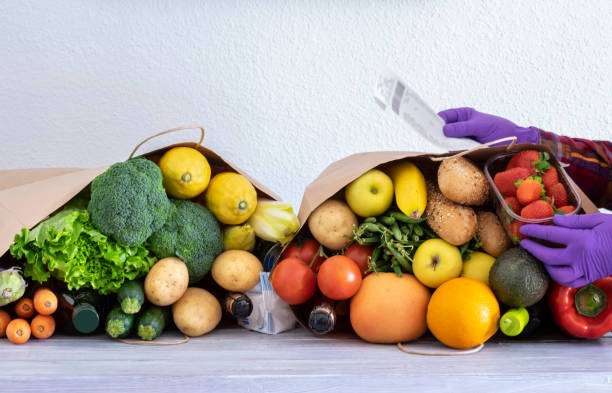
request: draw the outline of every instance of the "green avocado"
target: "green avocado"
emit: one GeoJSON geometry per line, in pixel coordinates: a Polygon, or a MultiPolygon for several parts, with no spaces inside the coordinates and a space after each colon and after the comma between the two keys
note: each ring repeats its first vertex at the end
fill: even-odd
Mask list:
{"type": "Polygon", "coordinates": [[[511,307],[528,307],[533,305],[542,299],[548,290],[550,279],[548,274],[540,261],[535,258],[525,250],[519,247],[514,247],[501,254],[492,266],[489,275],[489,280],[491,288],[499,301],[511,307]]]}

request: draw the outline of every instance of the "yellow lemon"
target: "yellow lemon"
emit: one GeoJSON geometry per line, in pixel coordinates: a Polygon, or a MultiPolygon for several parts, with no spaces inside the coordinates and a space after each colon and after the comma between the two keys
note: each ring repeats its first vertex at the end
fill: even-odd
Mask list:
{"type": "Polygon", "coordinates": [[[240,250],[251,251],[254,249],[256,238],[255,232],[253,228],[250,224],[246,223],[247,224],[230,226],[226,227],[223,231],[223,236],[224,250],[240,250]]]}
{"type": "Polygon", "coordinates": [[[170,196],[180,199],[190,199],[200,194],[206,189],[209,184],[211,173],[211,168],[205,156],[197,150],[189,147],[175,147],[166,152],[159,161],[159,166],[162,173],[164,187],[170,196]]]}
{"type": "Polygon", "coordinates": [[[489,287],[489,273],[492,266],[496,259],[492,256],[488,254],[481,252],[472,252],[468,260],[464,260],[462,269],[461,276],[473,278],[478,280],[484,283],[489,287]]]}
{"type": "Polygon", "coordinates": [[[253,185],[243,176],[237,173],[229,172],[224,172],[216,175],[212,178],[205,194],[206,204],[207,207],[221,223],[231,225],[242,224],[252,215],[256,208],[257,204],[257,193],[253,185]]]}

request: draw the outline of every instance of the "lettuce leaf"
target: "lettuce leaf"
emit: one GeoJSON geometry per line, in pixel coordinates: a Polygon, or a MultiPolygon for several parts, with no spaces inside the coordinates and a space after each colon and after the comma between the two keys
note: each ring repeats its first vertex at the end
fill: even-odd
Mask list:
{"type": "Polygon", "coordinates": [[[14,243],[9,249],[14,258],[25,258],[24,275],[42,283],[52,276],[65,282],[70,290],[86,287],[95,289],[102,294],[117,292],[124,281],[138,278],[146,274],[156,261],[144,246],[132,247],[123,246],[96,230],[90,220],[88,212],[77,204],[72,204],[55,214],[31,230],[24,228],[14,237],[14,243]]]}

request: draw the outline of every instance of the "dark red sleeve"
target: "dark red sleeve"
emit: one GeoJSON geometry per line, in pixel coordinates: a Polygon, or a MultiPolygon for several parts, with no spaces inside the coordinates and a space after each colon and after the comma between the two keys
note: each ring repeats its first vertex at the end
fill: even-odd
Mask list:
{"type": "Polygon", "coordinates": [[[548,146],[560,161],[570,165],[564,169],[568,174],[597,206],[612,209],[612,141],[599,141],[561,136],[551,132],[539,130],[540,143],[548,146]]]}

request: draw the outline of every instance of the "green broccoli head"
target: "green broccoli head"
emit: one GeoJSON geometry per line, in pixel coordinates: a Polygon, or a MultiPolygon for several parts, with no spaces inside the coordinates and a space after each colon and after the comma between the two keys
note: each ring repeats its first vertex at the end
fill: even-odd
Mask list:
{"type": "Polygon", "coordinates": [[[105,172],[94,179],[91,185],[91,198],[87,208],[93,223],[100,232],[112,237],[119,243],[131,247],[140,245],[165,223],[175,209],[173,205],[168,198],[162,184],[162,173],[156,164],[144,158],[136,158],[127,161],[114,164],[105,172]]]}
{"type": "Polygon", "coordinates": [[[149,249],[159,258],[175,256],[183,260],[188,268],[190,283],[199,282],[211,268],[214,260],[223,250],[223,241],[220,227],[214,215],[206,208],[200,204],[184,200],[171,200],[176,208],[174,213],[162,227],[149,238],[148,245],[149,249]]]}

